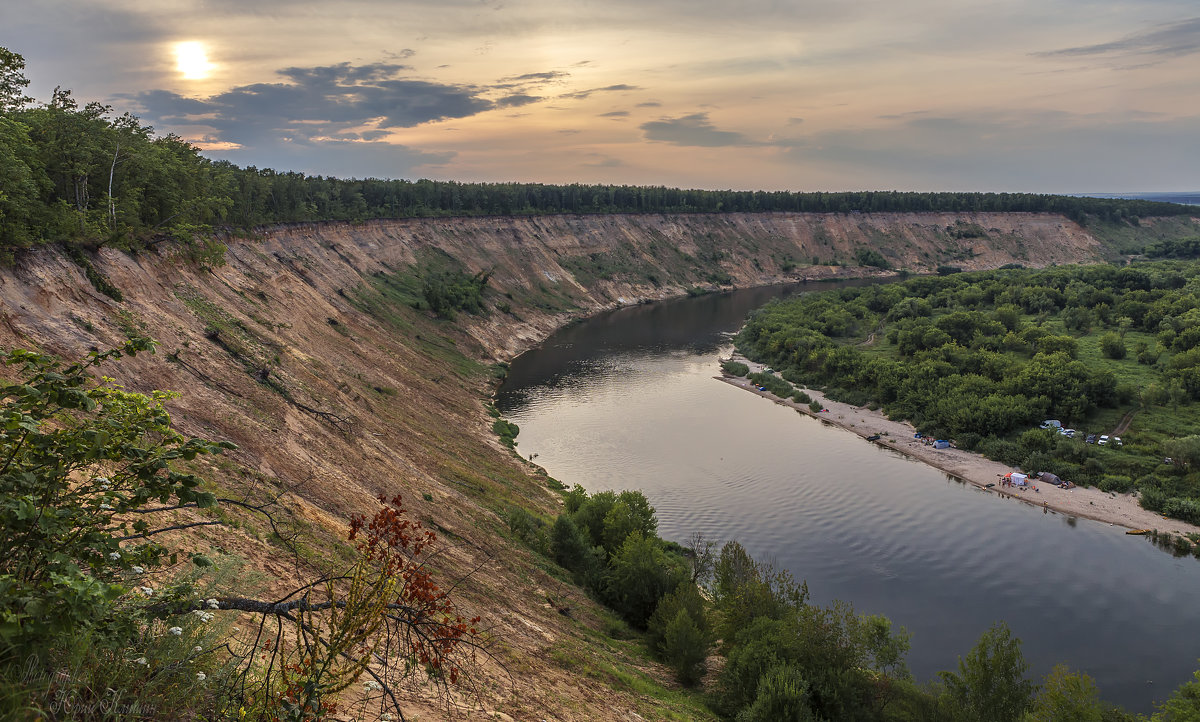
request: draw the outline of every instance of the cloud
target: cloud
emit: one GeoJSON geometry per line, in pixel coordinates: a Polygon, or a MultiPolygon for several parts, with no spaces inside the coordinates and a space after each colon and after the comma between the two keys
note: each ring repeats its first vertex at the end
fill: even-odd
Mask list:
{"type": "Polygon", "coordinates": [[[646,102],[638,103],[635,107],[653,108],[651,107],[661,107],[662,103],[655,101],[648,101],[646,102]]]}
{"type": "Polygon", "coordinates": [[[406,77],[407,66],[396,63],[355,64],[341,63],[336,65],[286,68],[278,71],[284,82],[245,84],[206,98],[188,98],[167,90],[152,90],[125,96],[143,106],[143,116],[154,124],[206,137],[201,146],[233,162],[348,176],[403,177],[417,168],[447,164],[455,153],[429,153],[386,141],[394,130],[442,120],[467,117],[498,108],[516,107],[540,100],[534,95],[512,94],[495,101],[488,98],[491,88],[440,83],[406,77]]]}
{"type": "Polygon", "coordinates": [[[1103,43],[1065,48],[1034,53],[1037,57],[1082,57],[1112,55],[1146,55],[1164,58],[1180,57],[1200,52],[1200,16],[1174,23],[1160,25],[1150,29],[1129,34],[1120,39],[1103,43]]]}
{"type": "Polygon", "coordinates": [[[640,90],[641,88],[637,86],[626,84],[614,84],[608,86],[596,88],[565,94],[559,97],[575,99],[585,99],[593,94],[603,92],[615,92],[640,90]]]}
{"type": "Polygon", "coordinates": [[[599,114],[598,117],[607,118],[625,118],[630,115],[630,111],[611,111],[605,113],[599,114]]]}
{"type": "Polygon", "coordinates": [[[646,140],[659,141],[682,146],[719,147],[756,144],[737,132],[717,130],[709,121],[707,113],[697,113],[677,118],[670,118],[644,123],[639,127],[644,131],[646,140]]]}
{"type": "Polygon", "coordinates": [[[169,124],[199,124],[210,128],[221,140],[248,144],[283,138],[300,141],[333,136],[366,125],[379,129],[407,128],[434,121],[471,116],[501,106],[508,107],[533,102],[532,96],[514,95],[495,102],[482,97],[487,89],[404,78],[405,65],[380,63],[357,66],[342,64],[304,68],[290,67],[277,72],[291,82],[246,84],[203,99],[187,98],[171,91],[153,90],[127,96],[140,104],[152,122],[169,124]]]}
{"type": "Polygon", "coordinates": [[[519,107],[542,100],[541,96],[536,96],[525,94],[513,94],[496,100],[496,106],[502,108],[519,107]]]}

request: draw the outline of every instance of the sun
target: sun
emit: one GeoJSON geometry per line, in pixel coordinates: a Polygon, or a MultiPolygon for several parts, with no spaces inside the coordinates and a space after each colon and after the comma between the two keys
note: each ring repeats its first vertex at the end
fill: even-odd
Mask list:
{"type": "Polygon", "coordinates": [[[195,80],[201,80],[207,78],[215,66],[209,61],[204,43],[197,41],[177,42],[173,50],[176,57],[176,68],[182,75],[184,79],[195,80]]]}

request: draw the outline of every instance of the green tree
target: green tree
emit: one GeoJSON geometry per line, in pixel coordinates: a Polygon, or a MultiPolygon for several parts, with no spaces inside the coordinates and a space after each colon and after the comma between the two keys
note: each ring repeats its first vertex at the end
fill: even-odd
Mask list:
{"type": "Polygon", "coordinates": [[[22,55],[13,52],[4,47],[0,47],[0,113],[9,113],[21,108],[33,100],[23,93],[30,82],[24,75],[25,61],[22,55]]]}
{"type": "Polygon", "coordinates": [[[711,639],[711,631],[706,610],[706,602],[695,585],[687,580],[677,585],[673,591],[662,597],[648,623],[647,642],[651,649],[661,651],[665,640],[667,626],[672,622],[679,611],[685,611],[693,621],[706,639],[711,639]]]}
{"type": "Polygon", "coordinates": [[[1102,335],[1099,341],[1101,350],[1104,355],[1110,359],[1119,360],[1125,358],[1127,351],[1124,340],[1121,335],[1114,332],[1110,332],[1102,335]]]}
{"type": "Polygon", "coordinates": [[[1024,722],[1103,722],[1103,710],[1099,697],[1099,693],[1093,680],[1087,674],[1071,672],[1065,665],[1056,665],[1045,678],[1041,689],[1029,710],[1023,718],[1024,722]]]}
{"type": "Polygon", "coordinates": [[[647,537],[640,532],[634,532],[627,537],[621,547],[613,554],[610,565],[607,597],[613,606],[632,625],[644,630],[661,598],[688,576],[686,570],[672,564],[663,550],[657,538],[647,537]]]}
{"type": "Polygon", "coordinates": [[[797,669],[786,665],[774,666],[761,676],[753,703],[738,714],[736,718],[736,722],[814,722],[818,719],[810,707],[809,687],[797,669]]]}
{"type": "Polygon", "coordinates": [[[685,686],[692,686],[699,682],[706,670],[706,660],[710,642],[705,633],[701,630],[687,610],[681,608],[665,629],[664,639],[661,647],[664,660],[675,672],[677,680],[685,686]]]}
{"type": "Polygon", "coordinates": [[[1153,722],[1200,722],[1200,670],[1194,674],[1193,680],[1182,684],[1162,706],[1153,717],[1153,722]]]}
{"type": "Polygon", "coordinates": [[[170,418],[162,404],[173,395],[156,391],[149,397],[93,381],[89,371],[104,361],[152,349],[149,339],[136,339],[118,350],[91,353],[84,362],[65,365],[50,357],[20,349],[0,354],[5,365],[20,367],[21,381],[0,386],[0,397],[4,400],[0,455],[6,462],[0,472],[0,641],[19,650],[44,645],[50,637],[97,624],[107,617],[115,600],[129,590],[130,570],[158,567],[167,561],[170,552],[151,538],[156,532],[145,514],[128,515],[152,503],[209,507],[217,502],[213,494],[200,490],[200,478],[171,469],[173,463],[220,451],[233,445],[185,437],[170,429],[170,418]]]}
{"type": "Polygon", "coordinates": [[[955,720],[975,722],[1010,722],[1020,719],[1030,705],[1035,685],[1025,677],[1028,666],[1021,652],[1019,639],[1014,637],[1006,625],[1000,621],[984,633],[976,645],[964,658],[959,659],[957,674],[948,671],[939,673],[944,686],[943,701],[955,720]]]}

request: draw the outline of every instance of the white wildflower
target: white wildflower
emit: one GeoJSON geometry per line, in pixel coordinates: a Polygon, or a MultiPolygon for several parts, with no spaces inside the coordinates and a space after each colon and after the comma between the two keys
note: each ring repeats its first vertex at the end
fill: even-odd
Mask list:
{"type": "Polygon", "coordinates": [[[206,674],[203,672],[197,672],[196,675],[198,681],[203,683],[206,679],[206,674]]]}
{"type": "Polygon", "coordinates": [[[220,605],[217,599],[211,598],[205,601],[206,606],[211,609],[219,609],[220,605]]]}
{"type": "Polygon", "coordinates": [[[134,565],[131,569],[131,571],[135,574],[143,574],[144,572],[144,567],[134,565]]]}
{"type": "Polygon", "coordinates": [[[122,558],[119,552],[110,552],[107,557],[112,561],[118,561],[122,558]]]}
{"type": "Polygon", "coordinates": [[[236,626],[231,627],[231,631],[236,632],[240,632],[240,628],[236,626]]]}
{"type": "Polygon", "coordinates": [[[145,666],[149,665],[148,661],[146,657],[141,657],[133,661],[135,662],[133,663],[145,666]]]}
{"type": "Polygon", "coordinates": [[[380,722],[393,722],[394,718],[392,714],[387,712],[384,712],[379,716],[380,722]]]}
{"type": "Polygon", "coordinates": [[[102,510],[107,510],[105,511],[113,510],[112,506],[106,503],[103,503],[98,507],[102,510]]]}
{"type": "Polygon", "coordinates": [[[202,651],[202,647],[198,645],[193,647],[193,653],[199,653],[202,651]]]}
{"type": "Polygon", "coordinates": [[[183,631],[181,627],[176,626],[168,629],[168,633],[175,636],[181,636],[183,631]]]}
{"type": "Polygon", "coordinates": [[[364,689],[368,692],[374,691],[378,691],[382,690],[382,686],[377,682],[373,680],[369,680],[364,683],[364,689]]]}

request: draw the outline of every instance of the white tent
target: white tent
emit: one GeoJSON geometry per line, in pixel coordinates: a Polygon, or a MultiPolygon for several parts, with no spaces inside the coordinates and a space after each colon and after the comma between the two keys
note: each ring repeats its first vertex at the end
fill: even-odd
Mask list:
{"type": "Polygon", "coordinates": [[[1005,478],[1009,479],[1013,486],[1024,486],[1028,485],[1027,479],[1027,475],[1015,472],[1010,472],[1005,478]]]}

